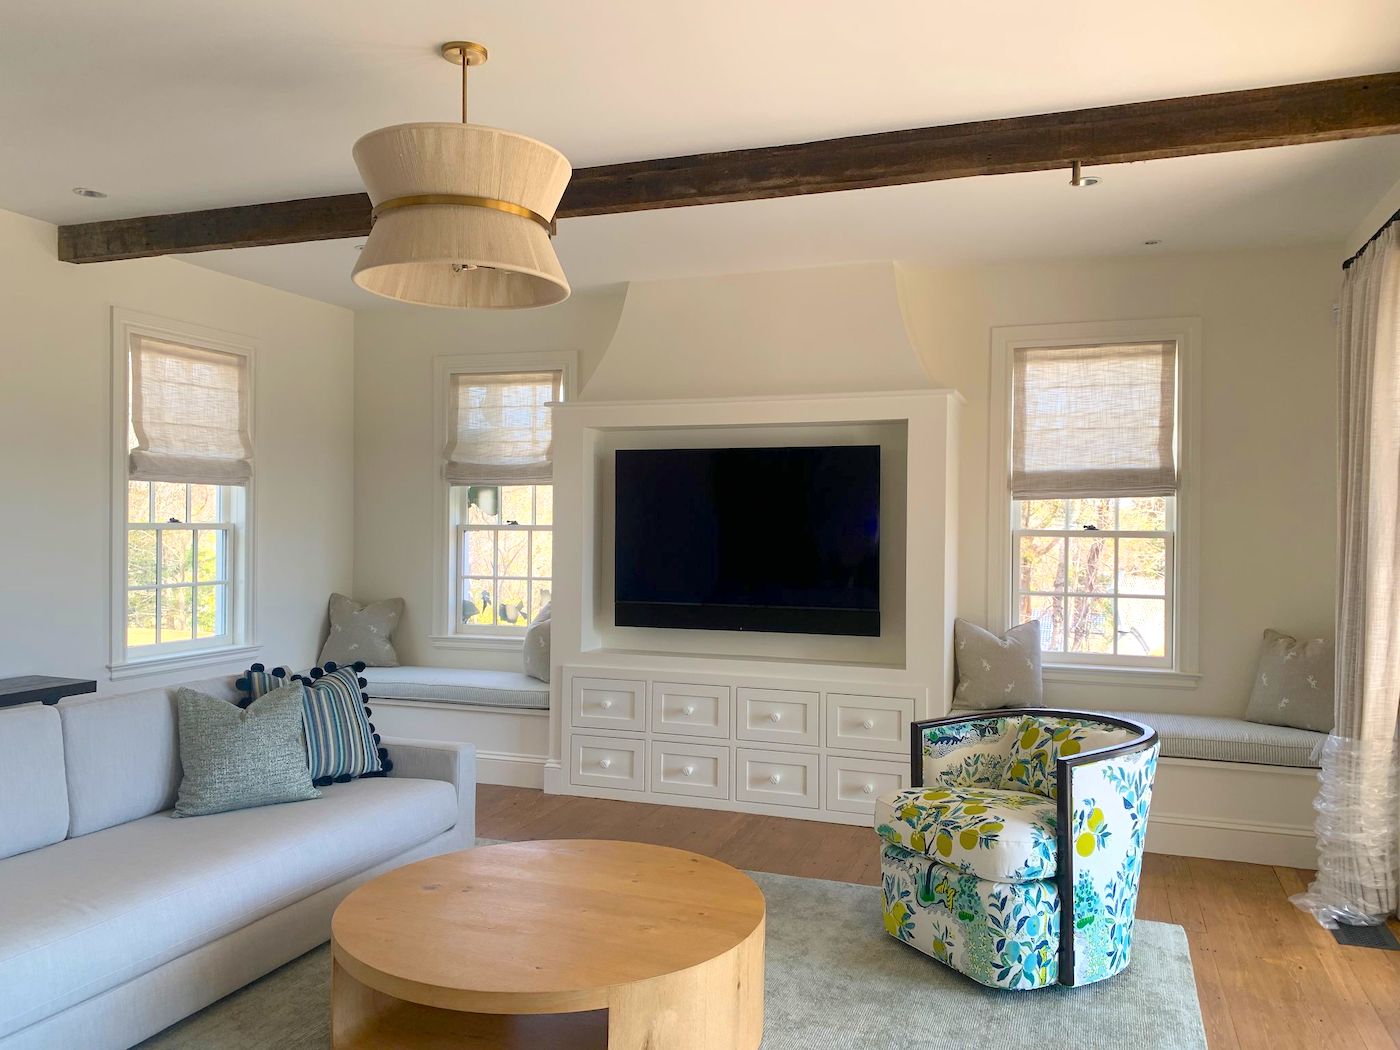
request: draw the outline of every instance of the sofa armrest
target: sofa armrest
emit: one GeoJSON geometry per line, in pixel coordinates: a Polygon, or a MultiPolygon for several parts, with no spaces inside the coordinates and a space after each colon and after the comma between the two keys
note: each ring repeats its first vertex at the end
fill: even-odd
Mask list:
{"type": "Polygon", "coordinates": [[[459,814],[457,826],[468,848],[475,846],[476,753],[473,745],[464,743],[390,738],[382,739],[383,746],[388,749],[393,765],[390,777],[446,781],[453,786],[458,797],[459,814]]]}

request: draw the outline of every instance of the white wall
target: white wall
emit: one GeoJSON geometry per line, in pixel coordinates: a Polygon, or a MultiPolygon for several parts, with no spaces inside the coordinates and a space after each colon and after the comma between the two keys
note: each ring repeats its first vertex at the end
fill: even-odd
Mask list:
{"type": "Polygon", "coordinates": [[[110,508],[111,307],[118,306],[249,336],[258,341],[255,400],[256,482],[255,641],[263,643],[262,660],[307,665],[317,654],[329,592],[350,590],[352,574],[353,450],[353,313],[169,258],[77,266],[56,261],[54,226],[0,211],[0,558],[0,675],[36,673],[97,678],[100,691],[112,692],[241,669],[247,658],[203,670],[113,683],[107,678],[110,508]]]}
{"type": "Polygon", "coordinates": [[[902,269],[905,315],[931,375],[967,396],[961,438],[959,615],[982,621],[988,613],[987,571],[988,393],[992,326],[1192,316],[1201,318],[1200,537],[1199,687],[1191,690],[1047,685],[1047,699],[1054,704],[1243,715],[1260,635],[1267,626],[1308,635],[1332,635],[1335,564],[1335,356],[1332,308],[1341,279],[1336,247],[1018,265],[959,270],[902,269]]]}
{"type": "MultiPolygon", "coordinates": [[[[1265,628],[1331,635],[1334,563],[1334,337],[1331,315],[1340,275],[1336,247],[938,270],[898,267],[898,301],[930,386],[950,386],[967,396],[960,437],[958,614],[986,620],[987,400],[991,327],[1001,325],[1191,316],[1201,317],[1203,337],[1200,459],[1200,685],[1186,690],[1050,687],[1052,703],[1242,714],[1259,636],[1265,628]]],[[[619,325],[622,292],[580,296],[549,310],[489,317],[397,309],[358,315],[356,338],[356,591],[364,599],[403,594],[410,607],[401,638],[406,662],[515,667],[514,654],[436,650],[429,645],[433,530],[432,493],[440,441],[431,431],[431,358],[437,354],[574,349],[581,353],[582,399],[781,393],[781,375],[754,345],[717,347],[711,359],[700,358],[688,328],[717,294],[741,282],[751,316],[747,331],[769,332],[795,385],[802,365],[786,335],[801,331],[827,390],[868,391],[872,374],[913,386],[919,370],[896,365],[885,340],[867,345],[839,326],[830,342],[811,341],[811,324],[782,314],[804,300],[819,304],[846,270],[857,287],[869,281],[864,301],[842,307],[860,311],[884,332],[896,331],[873,311],[893,309],[877,265],[635,286],[619,325]],[[645,302],[650,338],[630,311],[645,302]]]]}

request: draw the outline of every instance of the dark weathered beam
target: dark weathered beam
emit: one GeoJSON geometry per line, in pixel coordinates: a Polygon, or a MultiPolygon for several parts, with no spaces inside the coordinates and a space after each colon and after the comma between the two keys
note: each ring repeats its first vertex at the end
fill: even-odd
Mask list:
{"type": "MultiPolygon", "coordinates": [[[[760,199],[1068,167],[1075,160],[1093,166],[1400,133],[1400,71],[1351,78],[873,134],[813,142],[606,165],[576,170],[557,214],[564,218],[760,199]]],[[[70,262],[94,262],[166,254],[364,236],[369,228],[369,201],[363,194],[330,197],[91,223],[59,228],[59,257],[70,262]]]]}

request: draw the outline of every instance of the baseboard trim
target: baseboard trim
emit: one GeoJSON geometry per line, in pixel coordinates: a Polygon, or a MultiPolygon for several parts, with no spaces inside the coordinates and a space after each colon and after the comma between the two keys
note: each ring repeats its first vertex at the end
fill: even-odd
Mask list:
{"type": "Polygon", "coordinates": [[[1317,867],[1316,838],[1313,828],[1293,825],[1252,823],[1154,812],[1150,816],[1146,847],[1148,852],[1310,869],[1317,867]]]}
{"type": "Polygon", "coordinates": [[[547,756],[515,753],[477,750],[477,774],[479,783],[540,789],[544,783],[544,772],[547,756]]]}

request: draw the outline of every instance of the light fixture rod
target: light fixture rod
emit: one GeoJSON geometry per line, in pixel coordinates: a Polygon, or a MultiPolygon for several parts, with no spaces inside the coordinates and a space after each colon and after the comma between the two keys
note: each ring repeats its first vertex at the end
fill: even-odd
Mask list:
{"type": "Polygon", "coordinates": [[[468,124],[468,80],[469,64],[465,60],[462,62],[461,75],[461,124],[468,124]]]}

